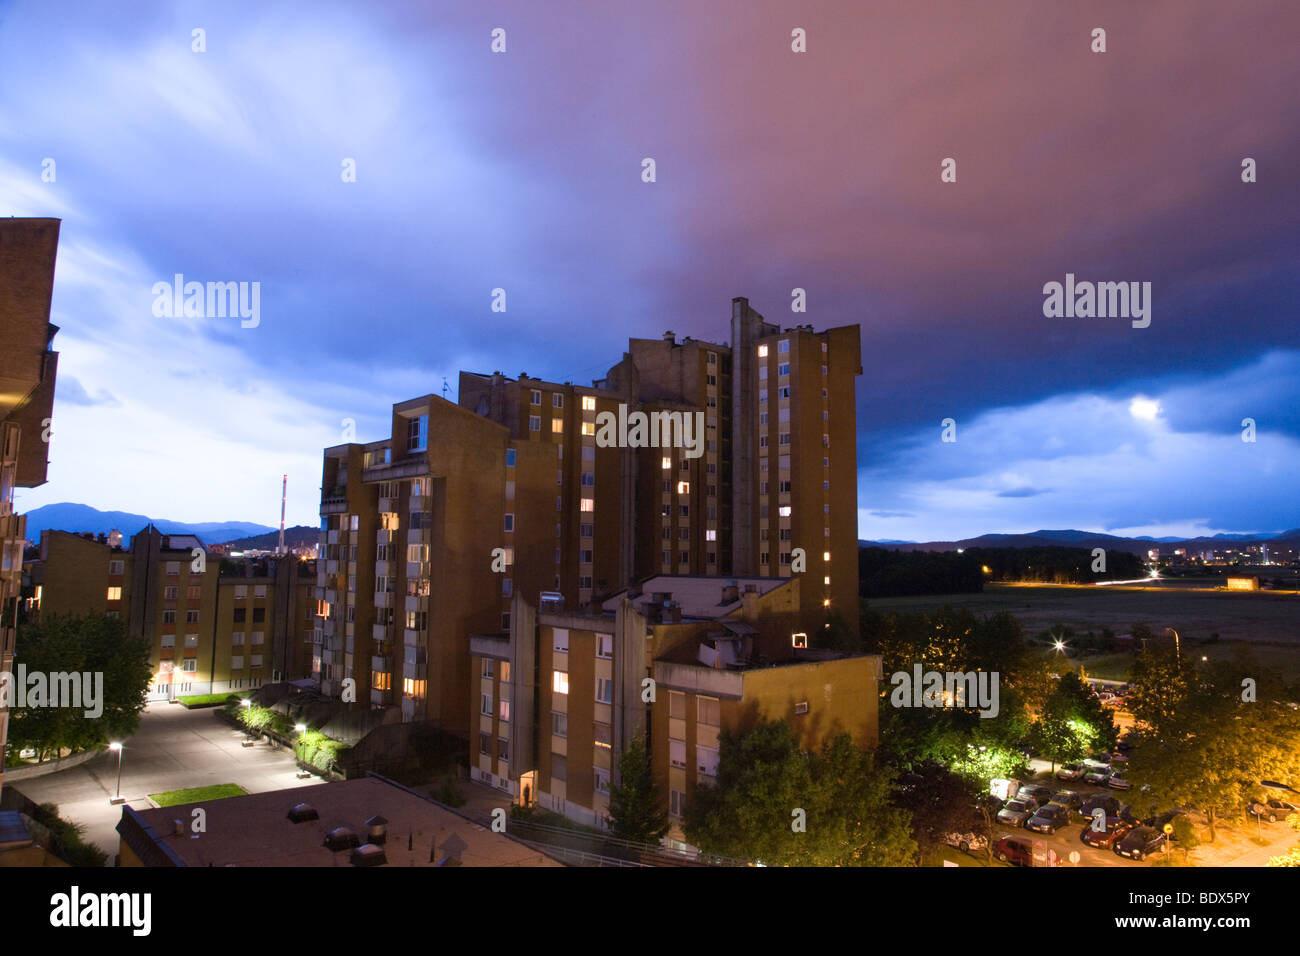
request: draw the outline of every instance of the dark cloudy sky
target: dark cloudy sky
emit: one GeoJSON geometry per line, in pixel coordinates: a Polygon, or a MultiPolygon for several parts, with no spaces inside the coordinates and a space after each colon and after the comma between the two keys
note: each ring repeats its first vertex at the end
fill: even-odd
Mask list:
{"type": "Polygon", "coordinates": [[[864,373],[858,384],[860,536],[911,539],[1065,527],[1154,535],[1295,528],[1300,452],[1300,55],[1300,5],[1284,2],[1004,3],[871,2],[434,3],[0,3],[0,214],[63,218],[54,306],[61,357],[50,483],[17,497],[22,510],[65,499],[181,520],[278,520],[279,475],[290,473],[290,522],[316,523],[321,447],[342,441],[341,421],[355,418],[359,441],[382,438],[391,403],[438,390],[462,368],[587,382],[620,358],[628,335],[728,338],[729,299],[739,294],[780,324],[862,325],[864,373]],[[1152,282],[1151,327],[1135,330],[1126,319],[1044,318],[1042,286],[1070,272],[1082,280],[1152,282]],[[189,280],[261,282],[261,325],[245,330],[237,320],[155,318],[151,286],[180,272],[189,280]],[[808,314],[790,314],[792,288],[807,289],[808,314]],[[939,182],[943,158],[957,160],[957,183],[939,182]],[[958,442],[940,442],[941,420],[956,419],[958,442]],[[1258,183],[1240,181],[1244,157],[1257,160],[1258,183]],[[489,311],[495,287],[507,289],[507,313],[489,311]],[[657,183],[641,182],[642,158],[656,159],[657,183]],[[793,28],[807,30],[807,53],[791,52],[793,28]],[[1106,53],[1090,52],[1094,27],[1106,29],[1106,53]],[[1256,420],[1257,442],[1241,441],[1243,417],[1256,420]],[[506,30],[506,53],[490,52],[495,27],[506,30]],[[357,182],[341,181],[343,159],[356,159],[357,182]],[[206,30],[206,53],[192,52],[193,29],[206,30]],[[56,181],[41,182],[44,159],[55,159],[56,181]]]}

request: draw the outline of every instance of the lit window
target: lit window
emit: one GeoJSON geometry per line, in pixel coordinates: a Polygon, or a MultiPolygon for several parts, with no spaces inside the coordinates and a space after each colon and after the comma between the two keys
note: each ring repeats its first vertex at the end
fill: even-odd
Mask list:
{"type": "Polygon", "coordinates": [[[825,585],[829,586],[831,582],[830,581],[830,577],[825,575],[824,580],[824,585],[825,585]]]}
{"type": "Polygon", "coordinates": [[[581,434],[584,436],[595,436],[595,424],[590,422],[584,422],[581,426],[581,434]]]}
{"type": "Polygon", "coordinates": [[[663,457],[661,467],[665,470],[670,470],[672,467],[671,457],[663,457]]]}
{"type": "Polygon", "coordinates": [[[555,670],[553,674],[552,688],[554,694],[569,694],[569,675],[566,671],[555,670]]]}
{"type": "Polygon", "coordinates": [[[516,463],[516,449],[508,449],[506,452],[506,467],[514,467],[516,463]]]}
{"type": "Polygon", "coordinates": [[[552,433],[563,433],[563,421],[559,418],[552,418],[552,433]]]}
{"type": "Polygon", "coordinates": [[[679,481],[677,484],[677,494],[690,494],[690,483],[687,481],[679,481]]]}
{"type": "Polygon", "coordinates": [[[612,659],[613,655],[613,635],[609,634],[596,634],[597,647],[596,656],[605,659],[612,659]]]}
{"type": "Polygon", "coordinates": [[[611,729],[609,724],[596,722],[594,725],[594,745],[599,748],[609,750],[612,746],[612,742],[611,729]]]}
{"type": "Polygon", "coordinates": [[[791,506],[780,506],[779,511],[780,517],[790,517],[792,512],[791,506]]]}
{"type": "Polygon", "coordinates": [[[757,354],[759,358],[766,358],[768,355],[768,345],[759,345],[757,348],[757,354]]]}
{"type": "Polygon", "coordinates": [[[582,498],[580,505],[580,512],[594,512],[594,499],[590,498],[582,498]]]}
{"type": "Polygon", "coordinates": [[[717,541],[717,530],[710,529],[706,531],[706,541],[717,541]]]}
{"type": "Polygon", "coordinates": [[[121,600],[122,592],[121,586],[107,587],[107,600],[112,601],[116,601],[121,600]]]}
{"type": "Polygon", "coordinates": [[[582,401],[582,407],[584,411],[594,411],[596,408],[596,400],[594,396],[583,396],[582,401]]]}
{"type": "Polygon", "coordinates": [[[823,555],[824,562],[829,562],[831,559],[831,555],[829,551],[825,551],[823,555]]]}

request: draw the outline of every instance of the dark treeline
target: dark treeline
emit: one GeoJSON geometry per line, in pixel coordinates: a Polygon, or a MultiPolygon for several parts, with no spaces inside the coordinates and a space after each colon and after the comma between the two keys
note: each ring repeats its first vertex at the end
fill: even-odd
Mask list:
{"type": "Polygon", "coordinates": [[[1104,571],[1092,571],[1095,560],[1091,549],[1060,547],[1040,547],[1036,548],[975,548],[967,550],[962,557],[973,557],[978,565],[987,566],[990,570],[984,579],[996,581],[1027,581],[1058,584],[1085,583],[1100,580],[1129,580],[1147,577],[1147,572],[1141,559],[1135,554],[1118,550],[1107,550],[1104,554],[1104,571]]]}
{"type": "Polygon", "coordinates": [[[969,553],[884,550],[876,547],[859,548],[860,595],[864,597],[884,597],[952,593],[972,593],[981,591],[983,586],[981,563],[969,553]]]}
{"type": "Polygon", "coordinates": [[[1140,557],[1115,549],[1105,553],[1105,571],[1092,571],[1095,559],[1090,549],[1059,547],[1023,548],[971,548],[962,553],[888,550],[876,547],[859,548],[860,595],[867,598],[981,592],[985,581],[1027,581],[1064,584],[1112,579],[1123,580],[1145,577],[1146,572],[1140,557]]]}

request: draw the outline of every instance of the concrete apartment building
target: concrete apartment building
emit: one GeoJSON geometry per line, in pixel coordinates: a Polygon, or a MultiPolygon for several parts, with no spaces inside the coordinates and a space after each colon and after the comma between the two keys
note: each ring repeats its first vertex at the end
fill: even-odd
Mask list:
{"type": "MultiPolygon", "coordinates": [[[[12,673],[26,531],[26,518],[14,512],[13,489],[36,487],[46,482],[52,409],[56,380],[58,354],[51,349],[57,327],[49,323],[60,219],[0,219],[0,671],[12,673]]],[[[0,708],[0,786],[2,790],[8,725],[8,708],[0,708]]]]}
{"type": "Polygon", "coordinates": [[[473,635],[470,640],[471,666],[475,675],[477,732],[471,746],[471,777],[511,795],[516,803],[534,803],[587,825],[604,826],[611,786],[617,783],[617,759],[632,738],[647,735],[655,773],[668,802],[673,841],[684,842],[679,820],[696,786],[712,784],[717,774],[720,733],[746,731],[762,720],[787,719],[807,749],[840,732],[849,733],[859,747],[873,748],[878,740],[877,683],[881,677],[879,656],[848,657],[808,648],[801,622],[800,579],[659,576],[612,597],[588,612],[535,611],[517,594],[510,633],[473,635]]]}
{"type": "Polygon", "coordinates": [[[271,559],[265,576],[253,576],[254,564],[234,562],[231,574],[222,575],[219,555],[210,555],[199,539],[191,535],[167,535],[150,526],[132,537],[129,548],[122,548],[119,538],[47,530],[42,533],[38,559],[28,565],[32,590],[30,614],[101,614],[124,619],[129,635],[147,637],[151,645],[151,699],[258,687],[265,682],[309,677],[315,614],[314,576],[305,575],[297,558],[271,559]]]}
{"type": "Polygon", "coordinates": [[[823,627],[829,610],[857,627],[855,378],[861,373],[858,326],[815,332],[809,326],[785,330],[766,322],[742,297],[731,304],[734,347],[674,337],[631,340],[622,360],[589,387],[500,374],[461,373],[456,405],[431,394],[394,405],[389,437],[369,444],[347,443],[323,452],[316,667],[323,692],[369,707],[401,706],[403,719],[431,719],[467,739],[474,733],[469,634],[511,634],[515,596],[555,609],[589,609],[631,583],[654,575],[749,576],[777,580],[799,575],[804,629],[823,627]],[[637,413],[675,412],[705,426],[694,447],[621,447],[597,439],[603,419],[637,413]]]}

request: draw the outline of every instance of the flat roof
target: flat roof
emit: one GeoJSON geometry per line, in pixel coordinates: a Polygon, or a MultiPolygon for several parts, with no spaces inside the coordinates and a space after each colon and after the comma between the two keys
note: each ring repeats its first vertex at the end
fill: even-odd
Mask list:
{"type": "MultiPolygon", "coordinates": [[[[715,619],[727,616],[740,608],[743,602],[741,596],[731,602],[723,602],[722,594],[724,586],[736,584],[740,596],[751,586],[762,596],[790,582],[790,578],[689,575],[658,575],[640,583],[642,594],[628,598],[640,612],[644,612],[646,605],[653,603],[654,593],[670,593],[672,601],[680,606],[683,617],[715,619]]],[[[615,611],[623,598],[628,595],[628,589],[623,589],[601,603],[606,611],[615,611]]]]}
{"type": "Polygon", "coordinates": [[[461,866],[564,866],[561,862],[504,834],[495,833],[446,807],[380,777],[369,777],[176,806],[125,811],[117,828],[124,842],[147,864],[170,858],[174,865],[191,866],[318,867],[351,866],[351,850],[332,851],[324,845],[326,834],[338,827],[349,827],[363,844],[370,838],[366,820],[378,815],[387,819],[384,849],[388,867],[428,867],[450,854],[459,856],[461,866]],[[291,808],[304,802],[318,812],[318,819],[295,823],[287,817],[291,808]],[[192,836],[189,830],[194,808],[202,806],[206,815],[206,832],[192,836]],[[175,820],[182,820],[182,834],[174,833],[175,820]]]}

